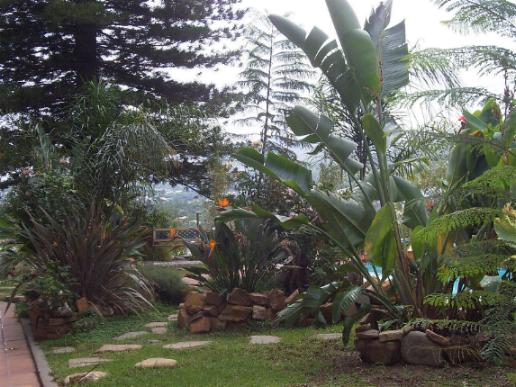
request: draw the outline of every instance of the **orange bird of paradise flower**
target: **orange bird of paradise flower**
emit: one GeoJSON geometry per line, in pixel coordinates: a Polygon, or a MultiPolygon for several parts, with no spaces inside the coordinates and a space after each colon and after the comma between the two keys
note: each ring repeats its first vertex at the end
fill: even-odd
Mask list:
{"type": "Polygon", "coordinates": [[[210,240],[209,242],[209,246],[210,250],[208,258],[209,257],[211,257],[215,248],[217,244],[215,240],[210,240]]]}
{"type": "Polygon", "coordinates": [[[217,200],[217,205],[218,207],[225,208],[229,206],[230,204],[230,200],[227,198],[221,198],[217,200]]]}

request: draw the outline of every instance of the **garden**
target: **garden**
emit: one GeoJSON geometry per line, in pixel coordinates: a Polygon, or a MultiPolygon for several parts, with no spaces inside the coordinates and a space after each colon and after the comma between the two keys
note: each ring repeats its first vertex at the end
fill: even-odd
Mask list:
{"type": "Polygon", "coordinates": [[[308,8],[324,7],[330,24],[307,28],[292,15],[266,14],[239,0],[125,1],[45,1],[1,2],[0,55],[0,294],[2,314],[14,309],[29,341],[42,352],[54,385],[148,386],[509,386],[516,385],[516,82],[516,4],[506,0],[434,0],[427,3],[449,17],[443,24],[449,33],[494,43],[427,49],[410,40],[409,20],[396,21],[398,2],[390,0],[376,4],[362,24],[358,1],[336,0],[309,2],[308,8]]]}

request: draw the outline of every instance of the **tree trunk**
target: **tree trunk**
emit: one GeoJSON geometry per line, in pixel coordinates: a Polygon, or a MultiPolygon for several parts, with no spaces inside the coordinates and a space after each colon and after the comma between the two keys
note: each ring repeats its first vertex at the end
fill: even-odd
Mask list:
{"type": "MultiPolygon", "coordinates": [[[[73,33],[74,37],[75,45],[73,53],[74,57],[73,62],[74,69],[76,76],[78,86],[94,80],[98,78],[99,67],[97,37],[98,27],[95,23],[78,23],[75,28],[73,33]]],[[[78,0],[77,3],[86,3],[91,2],[91,0],[78,0]]]]}

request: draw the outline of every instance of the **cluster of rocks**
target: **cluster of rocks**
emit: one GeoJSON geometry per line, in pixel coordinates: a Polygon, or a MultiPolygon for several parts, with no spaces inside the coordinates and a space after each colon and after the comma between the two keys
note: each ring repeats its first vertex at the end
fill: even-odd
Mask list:
{"type": "MultiPolygon", "coordinates": [[[[464,340],[470,340],[464,337],[446,337],[430,329],[423,330],[416,330],[411,326],[407,325],[403,329],[382,331],[372,329],[370,324],[362,321],[356,330],[355,346],[363,362],[387,365],[396,364],[402,360],[406,363],[416,365],[423,365],[437,367],[443,366],[447,361],[453,364],[456,362],[455,352],[465,345],[464,340]]],[[[474,356],[474,351],[469,351],[467,356],[472,356],[469,360],[480,360],[474,356]]],[[[461,362],[465,360],[464,355],[460,353],[461,362]]]]}
{"type": "Polygon", "coordinates": [[[50,309],[40,298],[39,300],[28,302],[27,310],[34,338],[38,340],[57,339],[72,331],[73,325],[78,319],[78,315],[72,311],[69,307],[61,307],[54,309],[50,309]]]}
{"type": "Polygon", "coordinates": [[[178,326],[182,329],[188,329],[190,333],[206,333],[212,331],[224,330],[228,327],[243,324],[251,320],[260,321],[269,321],[275,318],[276,314],[286,306],[289,300],[281,290],[274,289],[266,293],[250,293],[242,289],[235,288],[225,297],[217,293],[211,291],[203,293],[193,291],[187,294],[184,303],[180,304],[180,308],[178,314],[178,326]]]}

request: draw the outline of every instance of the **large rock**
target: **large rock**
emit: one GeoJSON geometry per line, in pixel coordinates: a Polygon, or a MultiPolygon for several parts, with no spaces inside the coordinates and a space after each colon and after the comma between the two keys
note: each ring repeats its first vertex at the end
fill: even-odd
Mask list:
{"type": "Polygon", "coordinates": [[[443,366],[445,362],[442,349],[439,345],[430,340],[425,333],[417,331],[412,331],[403,338],[401,342],[401,354],[404,361],[410,364],[419,365],[425,365],[437,367],[443,366]]]}
{"type": "Polygon", "coordinates": [[[247,320],[251,317],[252,311],[253,309],[250,307],[241,306],[237,305],[227,305],[219,316],[219,320],[223,321],[232,322],[243,322],[247,320]]]}
{"type": "Polygon", "coordinates": [[[195,334],[203,333],[207,333],[210,332],[211,328],[210,318],[208,317],[203,316],[199,318],[198,318],[193,321],[190,322],[189,329],[190,333],[195,334]]]}
{"type": "Polygon", "coordinates": [[[172,359],[160,358],[150,358],[135,364],[135,368],[173,368],[177,366],[177,361],[172,359]]]}
{"type": "Polygon", "coordinates": [[[186,295],[185,299],[184,306],[188,309],[192,307],[198,307],[202,308],[206,299],[206,294],[197,292],[190,292],[186,295]]]}
{"type": "Polygon", "coordinates": [[[356,336],[358,339],[365,340],[375,340],[379,338],[379,331],[374,329],[370,329],[365,331],[356,332],[356,336]]]}
{"type": "Polygon", "coordinates": [[[278,289],[274,289],[268,292],[269,304],[274,312],[277,312],[285,308],[286,304],[286,298],[284,292],[278,289]]]}
{"type": "Polygon", "coordinates": [[[297,289],[291,293],[285,300],[285,303],[288,305],[294,302],[300,295],[300,293],[298,289],[297,289]]]}
{"type": "Polygon", "coordinates": [[[253,304],[263,306],[267,306],[268,304],[268,298],[265,294],[259,293],[249,293],[249,296],[253,304]]]}
{"type": "Polygon", "coordinates": [[[211,291],[210,291],[206,293],[206,298],[205,300],[206,304],[211,305],[218,307],[219,307],[225,303],[225,298],[219,294],[211,291]]]}
{"type": "Polygon", "coordinates": [[[257,305],[254,305],[252,309],[252,319],[262,321],[267,320],[271,320],[272,318],[272,310],[265,307],[257,305]]]}
{"type": "Polygon", "coordinates": [[[64,381],[64,385],[67,386],[73,384],[81,383],[85,382],[96,381],[109,375],[105,372],[97,371],[92,371],[90,372],[85,372],[72,374],[65,377],[64,381]]]}
{"type": "Polygon", "coordinates": [[[440,335],[431,330],[427,329],[425,332],[426,337],[435,343],[441,346],[449,346],[451,341],[450,338],[440,335]]]}
{"type": "Polygon", "coordinates": [[[227,299],[229,304],[237,305],[242,306],[252,306],[253,302],[252,303],[251,298],[248,292],[244,290],[239,288],[235,288],[228,294],[228,298],[227,299]]]}
{"type": "Polygon", "coordinates": [[[224,331],[226,328],[227,322],[225,321],[221,321],[220,319],[212,317],[210,317],[210,325],[211,331],[224,331]]]}
{"type": "Polygon", "coordinates": [[[179,329],[187,329],[189,325],[190,317],[188,313],[184,307],[180,309],[179,310],[177,320],[179,329]]]}
{"type": "Polygon", "coordinates": [[[212,316],[213,317],[217,317],[220,313],[219,309],[217,306],[211,305],[207,305],[202,308],[202,312],[206,315],[212,316]]]}
{"type": "Polygon", "coordinates": [[[404,337],[404,333],[402,329],[398,330],[390,330],[379,333],[379,341],[381,342],[396,341],[402,341],[400,340],[404,337]]]}
{"type": "Polygon", "coordinates": [[[376,364],[391,365],[395,364],[401,360],[401,356],[400,349],[401,345],[399,341],[380,342],[378,339],[374,340],[363,340],[359,339],[355,341],[355,349],[360,353],[360,357],[364,362],[376,364]]]}

